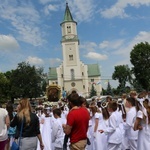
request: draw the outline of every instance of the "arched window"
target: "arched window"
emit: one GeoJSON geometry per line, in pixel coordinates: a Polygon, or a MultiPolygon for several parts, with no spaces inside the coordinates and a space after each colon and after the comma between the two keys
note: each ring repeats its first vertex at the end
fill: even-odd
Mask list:
{"type": "Polygon", "coordinates": [[[71,26],[67,26],[67,33],[71,33],[71,26]]]}
{"type": "Polygon", "coordinates": [[[75,78],[75,76],[74,69],[72,69],[70,70],[71,74],[71,80],[74,80],[75,78]]]}
{"type": "Polygon", "coordinates": [[[73,55],[69,55],[69,60],[72,61],[73,61],[73,55]]]}

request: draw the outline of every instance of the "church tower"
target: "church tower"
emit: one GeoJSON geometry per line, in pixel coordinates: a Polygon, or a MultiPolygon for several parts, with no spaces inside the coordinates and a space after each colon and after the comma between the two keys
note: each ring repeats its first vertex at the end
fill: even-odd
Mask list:
{"type": "MultiPolygon", "coordinates": [[[[68,3],[66,3],[66,7],[63,22],[59,25],[61,25],[62,34],[61,45],[62,45],[63,61],[62,66],[63,70],[62,75],[63,73],[64,90],[81,90],[78,92],[85,90],[86,88],[85,89],[86,85],[88,88],[87,81],[88,76],[87,73],[87,66],[83,64],[80,60],[79,53],[79,41],[77,33],[77,22],[74,21],[68,5],[68,3]],[[68,87],[71,89],[66,89],[66,87],[68,87]],[[85,79],[86,77],[86,81],[85,79]]],[[[59,72],[59,69],[58,70],[59,72]]]]}
{"type": "MultiPolygon", "coordinates": [[[[61,87],[61,91],[67,91],[65,92],[70,93],[74,90],[78,92],[81,96],[82,95],[88,98],[92,84],[90,84],[96,82],[100,81],[100,72],[98,64],[85,65],[84,63],[80,61],[79,46],[79,40],[77,32],[77,22],[75,22],[73,18],[69,8],[68,3],[66,3],[66,5],[64,17],[62,23],[60,24],[62,33],[61,41],[62,49],[63,60],[61,65],[59,67],[55,68],[49,68],[49,84],[53,83],[57,84],[61,87]]],[[[95,87],[97,91],[97,95],[99,95],[101,90],[101,86],[95,84],[95,87]]]]}
{"type": "MultiPolygon", "coordinates": [[[[79,51],[79,46],[78,48],[79,42],[77,34],[77,23],[74,21],[69,9],[67,2],[66,4],[66,8],[63,22],[61,23],[62,33],[62,40],[61,40],[63,55],[63,63],[65,67],[65,71],[66,75],[70,73],[70,71],[71,71],[72,75],[77,73],[76,69],[78,68],[80,64],[79,51]],[[72,72],[71,70],[72,69],[72,72]]],[[[79,77],[79,74],[78,75],[79,77]]]]}

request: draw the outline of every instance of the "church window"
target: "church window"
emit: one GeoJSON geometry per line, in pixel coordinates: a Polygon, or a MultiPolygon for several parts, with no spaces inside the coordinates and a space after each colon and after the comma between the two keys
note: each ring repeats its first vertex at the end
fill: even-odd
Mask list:
{"type": "Polygon", "coordinates": [[[75,76],[74,69],[72,69],[70,70],[71,74],[71,80],[74,80],[75,78],[75,76]]]}
{"type": "Polygon", "coordinates": [[[83,89],[85,89],[85,85],[83,85],[83,89]]]}
{"type": "Polygon", "coordinates": [[[94,82],[94,79],[91,79],[91,82],[94,82]]]}
{"type": "Polygon", "coordinates": [[[69,60],[72,61],[73,59],[73,55],[69,55],[69,60]]]}
{"type": "Polygon", "coordinates": [[[63,78],[63,74],[61,74],[62,79],[63,78]]]}
{"type": "Polygon", "coordinates": [[[84,72],[82,72],[82,76],[84,76],[84,72]]]}
{"type": "Polygon", "coordinates": [[[76,84],[73,82],[71,84],[72,87],[75,87],[76,84]]]}
{"type": "Polygon", "coordinates": [[[67,26],[67,33],[71,33],[71,26],[67,26]]]}

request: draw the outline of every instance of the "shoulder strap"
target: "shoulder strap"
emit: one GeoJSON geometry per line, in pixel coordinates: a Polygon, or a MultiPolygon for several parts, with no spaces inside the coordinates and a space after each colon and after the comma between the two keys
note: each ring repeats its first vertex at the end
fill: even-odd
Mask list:
{"type": "Polygon", "coordinates": [[[21,125],[21,127],[19,139],[19,144],[18,145],[20,146],[21,139],[22,135],[23,125],[24,120],[23,118],[21,125]]]}

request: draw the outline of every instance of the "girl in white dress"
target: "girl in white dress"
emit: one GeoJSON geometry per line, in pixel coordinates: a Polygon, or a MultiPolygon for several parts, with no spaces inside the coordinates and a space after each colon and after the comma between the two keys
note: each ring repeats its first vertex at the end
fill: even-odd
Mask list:
{"type": "Polygon", "coordinates": [[[41,132],[44,146],[44,150],[52,150],[52,144],[51,135],[52,129],[51,128],[52,124],[51,126],[52,122],[52,117],[50,115],[50,108],[48,107],[44,109],[45,117],[42,118],[43,125],[42,126],[42,131],[41,132]]]}
{"type": "Polygon", "coordinates": [[[139,130],[138,135],[137,150],[149,150],[150,148],[150,106],[148,104],[148,99],[146,99],[141,95],[139,95],[137,99],[138,103],[137,104],[137,111],[138,109],[136,120],[134,126],[134,130],[139,130]]]}
{"type": "Polygon", "coordinates": [[[89,128],[89,132],[88,130],[89,135],[89,139],[91,143],[92,144],[88,146],[88,150],[96,150],[95,145],[95,136],[96,136],[94,132],[95,124],[95,114],[97,110],[97,108],[95,104],[97,104],[95,102],[91,102],[90,106],[89,104],[90,111],[90,115],[89,128]]]}
{"type": "Polygon", "coordinates": [[[126,120],[123,125],[124,125],[124,128],[126,132],[126,136],[128,140],[129,148],[131,150],[137,150],[137,143],[138,135],[138,131],[134,131],[133,128],[137,112],[136,110],[135,103],[135,98],[129,97],[126,99],[126,104],[125,104],[127,108],[128,106],[129,110],[130,111],[128,111],[126,116],[126,120]]]}
{"type": "Polygon", "coordinates": [[[108,103],[108,110],[110,113],[111,114],[108,120],[108,127],[104,129],[99,130],[100,133],[104,133],[103,132],[107,134],[108,134],[108,145],[107,150],[121,150],[122,134],[121,132],[123,131],[120,129],[120,124],[122,121],[123,120],[119,118],[121,117],[118,117],[117,103],[114,101],[112,101],[108,103]]]}
{"type": "MultiPolygon", "coordinates": [[[[41,137],[42,135],[43,126],[45,115],[43,111],[43,106],[39,106],[36,111],[37,111],[37,115],[39,119],[40,127],[41,137]]],[[[37,149],[37,150],[41,150],[40,146],[40,142],[38,140],[37,149]]]]}
{"type": "Polygon", "coordinates": [[[127,139],[125,130],[123,124],[126,119],[126,110],[124,104],[125,106],[124,100],[122,99],[118,99],[117,101],[118,107],[118,111],[119,115],[122,119],[122,123],[120,125],[120,129],[121,127],[123,139],[122,140],[121,149],[124,150],[129,149],[128,143],[128,139],[127,139]]]}
{"type": "Polygon", "coordinates": [[[102,125],[103,119],[101,111],[95,106],[94,108],[96,112],[95,113],[94,115],[95,121],[94,125],[95,123],[94,128],[94,146],[95,150],[101,150],[99,149],[98,148],[98,144],[100,144],[99,138],[97,137],[98,131],[98,126],[102,125]]]}
{"type": "Polygon", "coordinates": [[[108,127],[108,123],[109,113],[107,110],[107,103],[103,102],[104,103],[98,102],[97,106],[98,105],[99,106],[100,104],[101,108],[101,112],[97,112],[95,115],[95,118],[99,118],[95,120],[98,121],[98,128],[97,126],[95,141],[96,139],[96,150],[106,150],[107,148],[107,135],[104,133],[100,134],[98,131],[98,130],[107,128],[108,127]]]}

